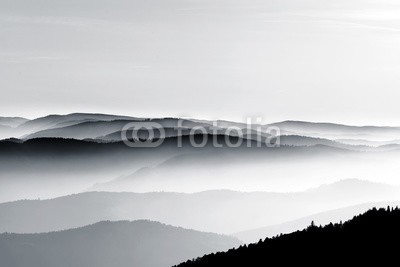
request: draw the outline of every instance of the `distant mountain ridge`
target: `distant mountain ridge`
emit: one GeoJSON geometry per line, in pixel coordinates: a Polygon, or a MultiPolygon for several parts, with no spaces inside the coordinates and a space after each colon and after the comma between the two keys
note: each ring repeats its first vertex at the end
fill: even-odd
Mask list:
{"type": "MultiPolygon", "coordinates": [[[[281,137],[282,146],[275,148],[257,147],[256,141],[251,141],[251,148],[246,141],[239,147],[232,148],[227,145],[227,137],[223,135],[199,135],[192,136],[186,135],[182,137],[182,148],[177,147],[178,137],[169,137],[157,148],[130,148],[122,142],[100,142],[96,140],[83,140],[56,138],[43,138],[24,140],[13,139],[0,141],[0,202],[24,198],[53,197],[86,190],[107,191],[131,191],[138,192],[161,191],[195,192],[222,188],[247,191],[262,190],[282,191],[283,186],[291,183],[296,191],[324,183],[350,177],[379,181],[383,167],[387,177],[397,177],[399,168],[394,164],[388,164],[387,158],[395,159],[400,152],[399,146],[390,146],[381,150],[363,150],[359,147],[340,145],[328,140],[290,136],[281,137]],[[194,148],[191,143],[191,139],[200,144],[204,138],[208,138],[203,148],[194,148]],[[315,169],[315,160],[332,170],[328,173],[324,173],[322,168],[315,169]],[[213,146],[214,139],[224,146],[220,148],[213,146]],[[49,183],[55,185],[50,188],[49,183]]],[[[228,137],[234,144],[238,141],[237,137],[228,137]]],[[[390,180],[380,180],[384,182],[395,183],[390,180]]]]}
{"type": "Polygon", "coordinates": [[[392,126],[376,126],[370,125],[358,126],[326,122],[318,122],[302,121],[290,120],[286,120],[284,121],[268,124],[271,125],[280,126],[282,127],[302,129],[307,129],[311,128],[315,130],[328,130],[328,129],[332,130],[336,129],[343,130],[352,130],[356,129],[361,130],[376,130],[378,131],[382,129],[385,130],[390,130],[399,131],[400,127],[392,126]]]}
{"type": "Polygon", "coordinates": [[[331,123],[324,123],[300,121],[285,121],[269,124],[267,126],[275,126],[281,129],[286,134],[296,134],[311,137],[327,138],[332,140],[339,139],[365,139],[368,141],[388,141],[398,139],[400,135],[400,127],[376,126],[354,126],[331,123]]]}
{"type": "Polygon", "coordinates": [[[18,117],[0,117],[0,140],[6,138],[10,137],[15,130],[15,128],[24,123],[28,121],[29,120],[24,118],[18,117]]]}
{"type": "MultiPolygon", "coordinates": [[[[148,120],[156,121],[165,127],[176,127],[178,119],[186,122],[185,127],[192,128],[196,126],[213,127],[213,121],[191,119],[169,118],[140,118],[127,116],[89,113],[73,113],[65,115],[50,115],[31,120],[20,118],[13,119],[19,121],[12,124],[13,130],[5,132],[2,136],[27,139],[45,137],[55,137],[85,139],[90,138],[95,139],[115,133],[122,129],[121,125],[117,126],[112,121],[140,122],[148,120]],[[96,133],[99,129],[96,123],[102,123],[102,129],[97,135],[96,133]],[[174,121],[173,125],[164,123],[171,120],[174,121]],[[91,124],[94,128],[90,131],[91,124]]],[[[283,135],[288,135],[327,139],[333,141],[337,139],[345,140],[350,139],[345,144],[352,144],[352,140],[358,140],[357,145],[362,145],[367,146],[373,142],[382,142],[382,144],[386,144],[392,140],[400,139],[400,127],[374,126],[354,126],[331,123],[321,123],[301,121],[284,121],[280,122],[262,125],[253,125],[254,130],[258,126],[264,129],[271,127],[278,127],[283,135]],[[366,142],[360,142],[363,138],[366,142]]],[[[218,120],[217,124],[220,129],[224,129],[232,126],[244,129],[248,126],[244,123],[218,120]]],[[[9,126],[8,124],[3,124],[0,117],[0,125],[9,126]]],[[[2,118],[9,121],[12,118],[2,118]]]]}
{"type": "MultiPolygon", "coordinates": [[[[395,142],[399,138],[398,127],[359,127],[301,122],[283,122],[271,125],[279,126],[281,135],[274,139],[281,145],[276,147],[257,146],[257,127],[268,128],[269,125],[254,125],[249,133],[241,138],[233,131],[227,132],[228,127],[237,127],[246,130],[247,124],[220,120],[215,133],[212,121],[191,119],[169,118],[148,119],[115,115],[76,113],[64,115],[52,115],[24,122],[15,128],[0,125],[0,135],[20,138],[0,140],[0,201],[14,200],[23,198],[54,197],[87,190],[116,191],[122,190],[139,192],[164,191],[194,192],[224,188],[234,190],[253,191],[259,189],[265,191],[281,191],[290,186],[289,190],[299,190],[343,178],[356,178],[393,183],[399,172],[395,160],[400,152],[400,145],[395,142]],[[143,122],[159,123],[166,133],[166,138],[160,146],[152,148],[130,148],[121,141],[121,130],[128,123],[139,124],[143,122]],[[349,141],[348,136],[352,136],[352,140],[366,140],[353,144],[349,141]],[[193,131],[200,127],[205,128],[205,134],[193,131]],[[176,127],[181,120],[181,132],[177,132],[176,127]],[[192,140],[197,144],[204,144],[204,147],[194,147],[192,140]],[[182,140],[183,147],[178,149],[178,142],[182,140]],[[323,168],[332,170],[324,173],[323,168]],[[320,168],[314,168],[317,161],[320,168]],[[230,144],[240,144],[236,148],[230,144]]],[[[144,139],[148,137],[147,132],[140,132],[139,137],[144,139]]],[[[268,133],[264,133],[263,138],[271,137],[268,133]]],[[[154,139],[160,138],[156,132],[154,139]]]]}
{"type": "Polygon", "coordinates": [[[32,133],[44,130],[53,128],[54,127],[58,127],[63,124],[72,125],[75,123],[77,124],[86,121],[101,121],[124,120],[133,120],[137,118],[126,116],[113,115],[103,114],[79,113],[71,113],[73,114],[61,115],[50,115],[43,117],[27,121],[19,126],[15,129],[15,137],[21,138],[32,133]]]}
{"type": "Polygon", "coordinates": [[[171,226],[155,222],[141,220],[132,222],[125,221],[113,222],[102,222],[79,228],[56,232],[37,234],[0,234],[0,257],[2,266],[13,267],[19,266],[42,267],[66,266],[87,267],[131,266],[152,267],[170,266],[179,262],[208,253],[224,250],[238,246],[242,243],[235,238],[209,233],[199,232],[171,226]]]}
{"type": "Polygon", "coordinates": [[[210,232],[229,234],[249,229],[279,224],[323,211],[341,208],[364,203],[391,200],[400,200],[400,188],[393,186],[357,180],[347,180],[300,192],[285,193],[263,192],[239,192],[227,190],[218,190],[195,193],[176,193],[168,192],[136,193],[88,192],[45,200],[24,200],[0,204],[0,232],[11,232],[22,233],[45,232],[73,228],[105,220],[126,220],[149,219],[187,228],[210,232]]]}
{"type": "Polygon", "coordinates": [[[5,126],[11,127],[13,128],[18,126],[30,120],[20,117],[0,117],[0,125],[5,126]]]}

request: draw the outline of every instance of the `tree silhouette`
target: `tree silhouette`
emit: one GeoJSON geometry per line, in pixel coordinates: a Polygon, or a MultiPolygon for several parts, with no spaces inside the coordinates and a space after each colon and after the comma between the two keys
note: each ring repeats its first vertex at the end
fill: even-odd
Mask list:
{"type": "Polygon", "coordinates": [[[304,230],[271,238],[266,238],[264,241],[230,250],[226,252],[207,255],[178,265],[179,267],[216,266],[241,266],[245,267],[260,266],[286,266],[291,265],[326,266],[340,266],[352,264],[356,266],[376,264],[378,266],[388,265],[398,253],[398,245],[400,241],[400,209],[388,207],[387,209],[379,209],[374,208],[361,215],[356,216],[347,222],[331,223],[323,227],[316,227],[314,222],[304,230]]]}

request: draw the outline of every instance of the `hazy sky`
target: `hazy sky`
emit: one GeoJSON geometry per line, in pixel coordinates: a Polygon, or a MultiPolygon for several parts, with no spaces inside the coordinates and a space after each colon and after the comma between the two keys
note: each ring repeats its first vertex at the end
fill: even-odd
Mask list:
{"type": "Polygon", "coordinates": [[[400,17],[400,1],[395,0],[36,0],[0,0],[0,116],[18,115],[32,117],[50,113],[89,112],[116,113],[137,116],[183,116],[240,120],[247,115],[262,115],[266,121],[293,119],[320,121],[330,121],[358,124],[400,124],[400,17]]]}

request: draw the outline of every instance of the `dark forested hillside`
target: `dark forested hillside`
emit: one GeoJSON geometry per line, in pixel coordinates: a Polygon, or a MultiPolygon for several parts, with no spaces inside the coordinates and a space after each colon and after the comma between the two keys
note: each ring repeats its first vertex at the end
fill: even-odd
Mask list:
{"type": "Polygon", "coordinates": [[[308,266],[342,266],[351,263],[361,267],[360,264],[389,262],[398,253],[400,237],[400,211],[397,207],[388,209],[373,209],[344,223],[330,224],[322,227],[312,224],[306,229],[289,234],[266,239],[257,243],[220,253],[207,255],[201,258],[178,265],[180,267],[215,266],[273,266],[298,264],[308,266]]]}

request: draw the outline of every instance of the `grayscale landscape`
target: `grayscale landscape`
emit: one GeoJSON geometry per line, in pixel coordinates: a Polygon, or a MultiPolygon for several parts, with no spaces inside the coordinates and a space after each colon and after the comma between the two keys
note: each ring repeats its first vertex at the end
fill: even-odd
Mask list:
{"type": "MultiPolygon", "coordinates": [[[[260,239],[303,229],[312,221],[321,224],[346,220],[373,207],[398,206],[400,186],[397,180],[400,149],[395,141],[400,127],[358,127],[334,124],[288,121],[264,125],[253,125],[251,130],[243,136],[223,133],[232,126],[246,129],[246,124],[224,121],[214,128],[216,122],[203,120],[171,118],[150,119],[98,114],[75,113],[67,115],[53,115],[31,120],[1,118],[9,136],[0,142],[1,173],[0,236],[2,259],[8,266],[24,266],[28,261],[30,266],[110,266],[113,262],[119,266],[171,266],[209,253],[226,250],[244,243],[256,242],[260,239]],[[164,141],[157,147],[128,147],[123,138],[123,127],[127,124],[139,125],[144,122],[158,123],[167,135],[154,137],[164,141]],[[280,133],[274,137],[280,146],[257,146],[256,128],[279,127],[280,133]],[[206,131],[200,134],[192,130],[202,126],[206,131]],[[205,141],[203,147],[193,147],[193,140],[198,143],[205,141]],[[240,140],[242,145],[234,147],[228,146],[240,140]],[[379,140],[371,145],[366,140],[379,140]]],[[[139,138],[146,138],[146,133],[139,133],[139,138]]],[[[263,138],[272,137],[266,133],[263,138]]]]}
{"type": "Polygon", "coordinates": [[[154,267],[193,267],[242,266],[257,267],[258,262],[268,265],[302,264],[301,258],[311,264],[320,257],[342,260],[353,257],[361,262],[365,255],[381,259],[392,250],[383,245],[400,240],[396,222],[400,221],[400,125],[398,100],[400,96],[400,2],[392,0],[102,0],[0,0],[0,267],[109,267],[113,266],[154,267]],[[348,244],[358,244],[359,253],[348,254],[348,244]],[[312,244],[325,244],[327,251],[322,251],[312,244]]]}

